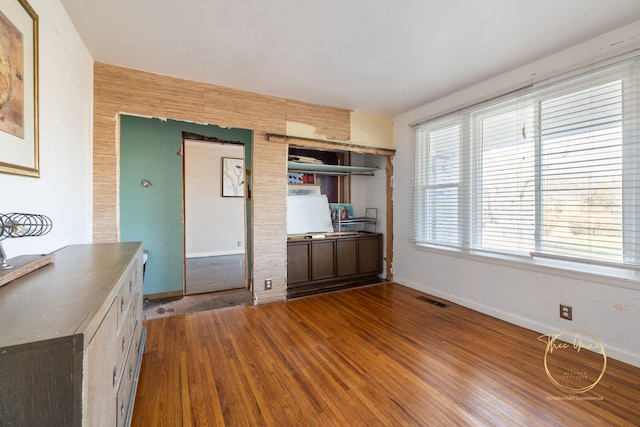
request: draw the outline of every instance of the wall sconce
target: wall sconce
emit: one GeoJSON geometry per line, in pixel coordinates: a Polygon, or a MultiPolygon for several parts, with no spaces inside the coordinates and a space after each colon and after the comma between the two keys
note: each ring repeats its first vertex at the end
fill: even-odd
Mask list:
{"type": "Polygon", "coordinates": [[[149,187],[153,185],[151,181],[147,179],[142,179],[140,185],[143,187],[149,187]]]}

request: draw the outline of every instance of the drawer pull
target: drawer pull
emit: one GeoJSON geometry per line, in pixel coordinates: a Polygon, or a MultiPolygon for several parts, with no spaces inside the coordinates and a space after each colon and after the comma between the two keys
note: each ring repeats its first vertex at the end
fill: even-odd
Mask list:
{"type": "Polygon", "coordinates": [[[117,370],[115,366],[114,365],[113,372],[113,385],[114,389],[116,385],[117,374],[117,370]]]}
{"type": "Polygon", "coordinates": [[[124,353],[126,341],[124,336],[122,339],[122,347],[121,351],[123,351],[124,353]]]}
{"type": "Polygon", "coordinates": [[[124,415],[124,402],[123,400],[120,404],[120,416],[123,417],[124,415]]]}
{"type": "Polygon", "coordinates": [[[121,312],[125,311],[124,310],[124,296],[121,297],[120,308],[121,312]]]}
{"type": "Polygon", "coordinates": [[[131,380],[133,377],[133,367],[131,366],[129,366],[129,379],[131,380]]]}
{"type": "Polygon", "coordinates": [[[133,279],[130,279],[129,282],[129,292],[131,292],[133,287],[133,279]]]}

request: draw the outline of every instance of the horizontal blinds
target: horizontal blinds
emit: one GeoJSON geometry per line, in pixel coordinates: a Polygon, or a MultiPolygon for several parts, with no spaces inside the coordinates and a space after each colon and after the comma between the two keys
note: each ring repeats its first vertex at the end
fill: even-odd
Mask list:
{"type": "Polygon", "coordinates": [[[623,78],[616,76],[603,83],[586,81],[587,87],[556,96],[545,97],[540,103],[541,166],[541,239],[540,252],[573,257],[593,259],[615,262],[623,262],[623,188],[622,184],[623,166],[623,125],[622,96],[623,78]]]}
{"type": "Polygon", "coordinates": [[[610,263],[638,264],[638,223],[640,216],[640,191],[638,133],[639,113],[637,91],[638,72],[635,59],[528,92],[524,91],[493,101],[483,103],[415,127],[414,238],[416,242],[511,254],[534,254],[610,263]]]}
{"type": "Polygon", "coordinates": [[[418,131],[417,142],[415,185],[415,200],[417,224],[417,233],[416,240],[423,242],[437,242],[448,245],[458,246],[460,242],[459,194],[460,190],[460,168],[461,126],[455,121],[448,120],[431,123],[418,131]]]}
{"type": "Polygon", "coordinates": [[[478,154],[475,176],[475,186],[476,202],[474,207],[478,214],[472,247],[496,251],[519,253],[528,253],[535,248],[535,159],[535,127],[534,108],[531,104],[516,101],[506,103],[496,110],[482,111],[475,116],[475,125],[478,130],[475,143],[478,154]]]}

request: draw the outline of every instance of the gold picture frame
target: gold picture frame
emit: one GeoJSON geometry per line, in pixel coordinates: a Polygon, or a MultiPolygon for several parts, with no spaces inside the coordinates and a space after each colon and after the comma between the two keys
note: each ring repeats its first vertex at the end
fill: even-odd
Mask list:
{"type": "Polygon", "coordinates": [[[9,0],[3,2],[0,12],[0,172],[35,177],[40,177],[39,152],[38,57],[38,16],[26,0],[9,0]]]}

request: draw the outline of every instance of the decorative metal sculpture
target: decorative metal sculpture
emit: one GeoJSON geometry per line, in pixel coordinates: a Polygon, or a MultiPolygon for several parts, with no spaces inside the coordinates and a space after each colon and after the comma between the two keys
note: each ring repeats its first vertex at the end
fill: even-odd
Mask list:
{"type": "Polygon", "coordinates": [[[51,219],[44,215],[21,213],[10,213],[6,214],[0,214],[0,269],[9,269],[14,267],[7,263],[7,257],[2,245],[2,240],[9,238],[32,237],[41,236],[47,234],[52,228],[52,223],[51,219]]]}

